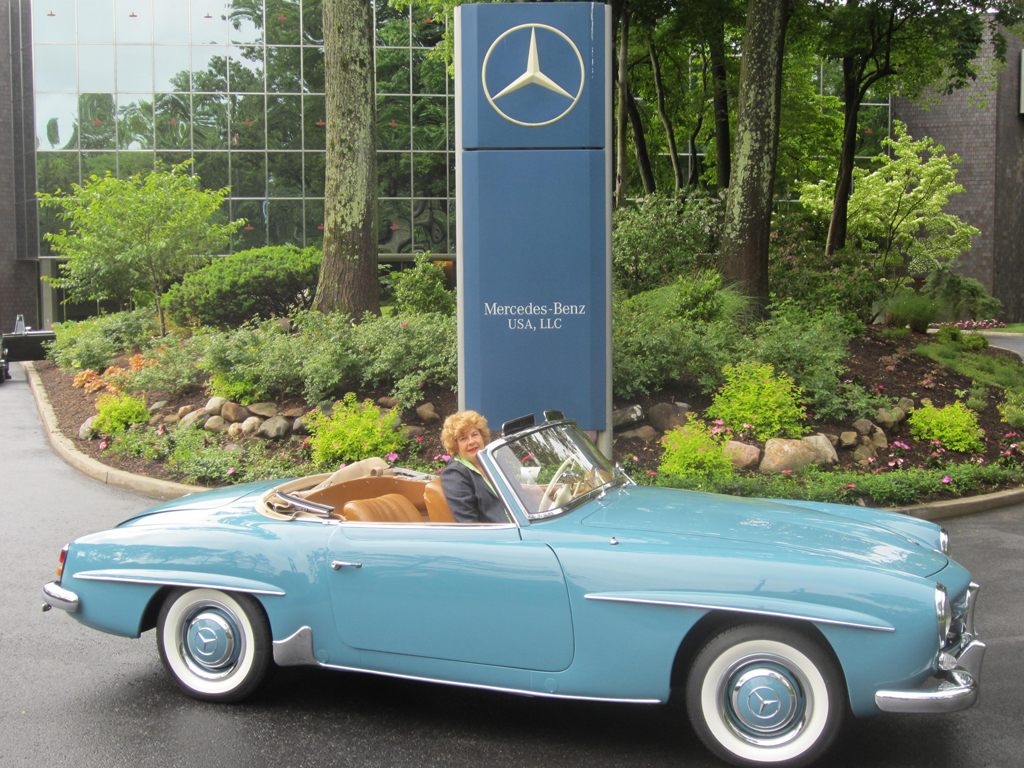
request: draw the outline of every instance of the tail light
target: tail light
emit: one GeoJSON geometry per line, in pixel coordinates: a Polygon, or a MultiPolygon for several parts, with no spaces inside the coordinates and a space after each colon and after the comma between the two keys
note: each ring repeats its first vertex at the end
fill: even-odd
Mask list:
{"type": "Polygon", "coordinates": [[[57,575],[58,581],[61,579],[70,544],[63,546],[59,556],[59,561],[57,569],[57,575]]]}

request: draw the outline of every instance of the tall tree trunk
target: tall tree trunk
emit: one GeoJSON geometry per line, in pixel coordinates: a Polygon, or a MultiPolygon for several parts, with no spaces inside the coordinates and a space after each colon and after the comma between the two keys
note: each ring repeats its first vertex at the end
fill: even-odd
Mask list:
{"type": "Polygon", "coordinates": [[[716,142],[716,171],[718,188],[726,188],[730,186],[731,176],[731,144],[726,63],[724,21],[717,18],[714,28],[709,32],[709,54],[711,62],[711,72],[716,142]]]}
{"type": "Polygon", "coordinates": [[[846,57],[843,61],[844,93],[844,131],[832,213],[826,245],[826,254],[831,255],[845,246],[848,232],[848,210],[849,200],[852,189],[852,174],[854,166],[856,151],[858,119],[861,97],[858,74],[854,58],[846,57]]]}
{"type": "Polygon", "coordinates": [[[675,192],[679,193],[683,185],[683,180],[673,128],[665,110],[665,98],[664,87],[661,75],[660,63],[656,48],[652,40],[648,40],[648,47],[657,99],[657,111],[664,130],[666,134],[668,151],[673,171],[675,192]]]}
{"type": "Polygon", "coordinates": [[[618,53],[617,74],[616,152],[616,171],[615,208],[620,208],[626,203],[627,165],[627,156],[626,152],[627,140],[626,136],[628,83],[628,43],[629,13],[628,4],[624,2],[622,6],[619,25],[620,29],[620,44],[618,53]]]}
{"type": "Polygon", "coordinates": [[[722,244],[723,275],[754,300],[762,316],[768,302],[768,258],[774,177],[779,133],[783,55],[788,13],[788,0],[749,0],[740,80],[735,148],[735,166],[728,194],[722,244]]]}
{"type": "Polygon", "coordinates": [[[645,139],[645,132],[641,116],[632,93],[627,88],[626,92],[628,115],[632,129],[634,149],[641,178],[646,194],[651,194],[655,192],[656,186],[645,139]]]}
{"type": "Polygon", "coordinates": [[[363,0],[323,0],[326,109],[326,155],[323,257],[314,307],[323,312],[343,311],[358,319],[367,311],[380,315],[377,285],[377,184],[374,61],[374,39],[371,4],[363,0]]]}

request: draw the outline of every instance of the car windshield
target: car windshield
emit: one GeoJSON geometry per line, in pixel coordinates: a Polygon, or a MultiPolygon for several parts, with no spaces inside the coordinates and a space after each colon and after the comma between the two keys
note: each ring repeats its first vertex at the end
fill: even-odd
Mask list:
{"type": "Polygon", "coordinates": [[[561,422],[529,430],[512,436],[504,443],[491,451],[491,456],[515,493],[530,519],[541,519],[558,514],[572,507],[574,501],[589,498],[597,492],[627,478],[615,470],[609,462],[572,422],[561,422]]]}

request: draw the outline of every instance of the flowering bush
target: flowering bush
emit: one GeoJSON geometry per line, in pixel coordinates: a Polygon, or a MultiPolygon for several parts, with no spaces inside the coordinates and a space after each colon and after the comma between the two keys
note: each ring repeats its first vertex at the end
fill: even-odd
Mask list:
{"type": "Polygon", "coordinates": [[[736,365],[727,365],[723,370],[727,383],[719,390],[707,412],[708,417],[722,420],[723,424],[736,432],[747,431],[757,440],[766,440],[782,434],[792,437],[800,437],[807,432],[804,422],[806,413],[801,403],[802,390],[785,374],[776,375],[773,366],[754,362],[744,362],[736,365]]]}
{"type": "Polygon", "coordinates": [[[662,440],[665,448],[659,470],[662,475],[696,475],[706,479],[729,477],[733,474],[733,465],[724,451],[725,437],[724,433],[714,434],[702,421],[690,420],[684,425],[668,432],[662,440]]]}
{"type": "Polygon", "coordinates": [[[1009,390],[1007,389],[1004,402],[997,406],[998,410],[1002,417],[1002,421],[1007,423],[1014,428],[1024,428],[1024,392],[1009,390]]]}
{"type": "Polygon", "coordinates": [[[929,400],[923,400],[923,405],[912,413],[908,419],[911,429],[911,433],[915,438],[941,442],[942,448],[962,452],[974,452],[982,450],[983,444],[976,414],[959,401],[940,409],[935,408],[929,400]]]}

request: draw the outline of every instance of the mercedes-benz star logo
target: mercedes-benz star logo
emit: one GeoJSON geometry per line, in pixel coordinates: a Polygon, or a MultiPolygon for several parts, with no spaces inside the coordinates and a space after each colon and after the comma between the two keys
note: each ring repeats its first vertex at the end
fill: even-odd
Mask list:
{"type": "Polygon", "coordinates": [[[748,698],[748,705],[752,713],[757,717],[761,719],[767,719],[776,715],[781,707],[781,701],[776,692],[766,686],[762,686],[752,691],[748,698]]]}
{"type": "Polygon", "coordinates": [[[196,648],[199,653],[203,655],[209,655],[212,651],[216,649],[217,641],[217,637],[213,630],[208,628],[202,628],[196,634],[196,648]]]}
{"type": "Polygon", "coordinates": [[[583,91],[585,78],[585,65],[580,51],[570,38],[558,29],[544,24],[533,23],[519,25],[509,29],[496,38],[489,48],[484,58],[482,69],[482,85],[488,101],[498,114],[513,123],[529,127],[538,127],[556,122],[564,117],[575,107],[583,91]],[[536,85],[560,95],[570,100],[564,111],[552,119],[536,122],[529,122],[515,119],[502,110],[495,102],[499,99],[522,88],[532,85],[536,85]],[[507,36],[521,29],[531,29],[531,35],[525,71],[496,94],[492,96],[488,84],[487,75],[490,58],[496,47],[507,36]],[[570,46],[578,61],[580,69],[580,79],[577,91],[574,96],[541,70],[537,41],[537,29],[548,30],[559,36],[570,46]]]}

